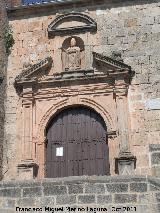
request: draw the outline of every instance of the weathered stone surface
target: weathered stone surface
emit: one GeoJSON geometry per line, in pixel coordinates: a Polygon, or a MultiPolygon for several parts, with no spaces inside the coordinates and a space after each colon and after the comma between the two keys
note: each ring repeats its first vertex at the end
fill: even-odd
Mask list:
{"type": "Polygon", "coordinates": [[[96,193],[97,194],[103,194],[105,191],[104,185],[102,184],[87,184],[85,187],[85,193],[90,194],[91,193],[92,194],[96,193]]]}
{"type": "Polygon", "coordinates": [[[137,195],[135,194],[115,194],[115,203],[136,203],[137,201],[137,195]]]}
{"type": "Polygon", "coordinates": [[[21,195],[21,189],[19,188],[8,188],[4,189],[0,189],[0,196],[3,197],[20,197],[21,195]]]}
{"type": "Polygon", "coordinates": [[[159,165],[160,161],[160,152],[157,153],[157,152],[153,153],[151,155],[151,161],[152,165],[159,165]]]}
{"type": "Polygon", "coordinates": [[[74,184],[71,184],[73,185],[68,185],[68,193],[71,194],[83,193],[83,185],[77,184],[78,185],[74,184]]]}
{"type": "Polygon", "coordinates": [[[57,205],[70,204],[68,205],[72,204],[75,204],[76,202],[76,196],[74,195],[59,195],[61,196],[57,196],[56,199],[56,203],[57,205]]]}
{"type": "Polygon", "coordinates": [[[156,193],[156,198],[158,202],[159,204],[160,202],[160,193],[156,193]]]}
{"type": "Polygon", "coordinates": [[[124,192],[128,191],[128,185],[126,184],[121,184],[123,183],[119,184],[106,184],[107,191],[113,193],[117,193],[124,192]]]}
{"type": "Polygon", "coordinates": [[[149,193],[147,194],[140,194],[138,200],[139,198],[139,202],[142,204],[148,204],[150,200],[151,197],[149,193]]]}
{"type": "MultiPolygon", "coordinates": [[[[36,202],[35,203],[35,199],[33,196],[32,198],[30,197],[26,198],[21,198],[17,199],[17,205],[21,207],[31,206],[35,206],[36,202]]],[[[46,203],[47,205],[47,202],[46,203]]]]}
{"type": "Polygon", "coordinates": [[[112,196],[110,195],[98,195],[97,198],[97,203],[100,204],[105,204],[113,202],[112,201],[112,196]]]}
{"type": "Polygon", "coordinates": [[[39,205],[43,207],[46,206],[54,206],[55,204],[55,197],[51,196],[52,197],[44,197],[40,198],[40,204],[39,205]]]}
{"type": "Polygon", "coordinates": [[[12,208],[12,210],[15,206],[15,200],[13,199],[4,199],[3,202],[3,204],[2,204],[4,208],[12,208]]]}
{"type": "Polygon", "coordinates": [[[131,183],[130,186],[130,191],[137,192],[146,192],[147,190],[147,184],[145,183],[140,183],[136,182],[138,183],[131,183]]]}
{"type": "Polygon", "coordinates": [[[42,196],[42,189],[39,187],[36,187],[32,188],[24,188],[23,191],[23,197],[34,197],[32,196],[38,197],[42,196]]]}
{"type": "Polygon", "coordinates": [[[95,195],[79,195],[78,198],[78,203],[81,204],[88,204],[95,203],[95,195]]]}
{"type": "Polygon", "coordinates": [[[54,186],[50,187],[44,187],[44,195],[48,196],[51,195],[59,195],[66,194],[67,193],[67,189],[66,186],[54,186]]]}
{"type": "Polygon", "coordinates": [[[150,144],[149,146],[149,150],[150,152],[159,151],[160,153],[160,144],[150,144]]]}

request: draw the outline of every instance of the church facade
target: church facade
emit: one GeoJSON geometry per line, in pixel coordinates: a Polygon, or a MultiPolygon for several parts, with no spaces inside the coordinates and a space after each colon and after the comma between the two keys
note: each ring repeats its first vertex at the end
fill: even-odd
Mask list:
{"type": "Polygon", "coordinates": [[[160,20],[159,13],[160,1],[144,2],[134,1],[76,1],[56,2],[41,4],[23,5],[19,2],[9,2],[6,11],[4,4],[1,10],[2,23],[3,29],[11,29],[14,42],[8,54],[4,51],[5,42],[2,38],[7,38],[6,34],[1,36],[1,62],[1,86],[2,90],[1,97],[1,118],[2,176],[3,180],[12,179],[32,179],[90,175],[106,175],[110,176],[125,175],[143,175],[160,176],[160,113],[159,64],[160,20]]]}

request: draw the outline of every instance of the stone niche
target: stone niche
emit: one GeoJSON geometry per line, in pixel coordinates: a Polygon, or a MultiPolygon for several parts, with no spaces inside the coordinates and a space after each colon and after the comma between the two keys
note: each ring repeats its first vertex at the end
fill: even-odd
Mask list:
{"type": "Polygon", "coordinates": [[[129,126],[128,107],[127,94],[129,85],[133,74],[131,67],[123,63],[120,53],[114,53],[110,56],[101,53],[95,52],[91,44],[93,36],[96,32],[97,23],[89,17],[83,14],[69,13],[58,17],[48,26],[48,39],[53,39],[55,51],[53,58],[48,57],[24,70],[15,78],[15,88],[21,100],[21,107],[18,112],[20,116],[18,122],[21,127],[20,133],[21,135],[21,159],[17,167],[18,173],[18,177],[26,179],[35,178],[41,178],[45,177],[45,173],[46,167],[45,163],[46,135],[46,128],[52,118],[63,109],[75,106],[85,106],[95,110],[103,119],[107,127],[107,133],[109,152],[110,175],[121,174],[130,174],[134,173],[136,158],[130,153],[129,144],[129,126]]]}

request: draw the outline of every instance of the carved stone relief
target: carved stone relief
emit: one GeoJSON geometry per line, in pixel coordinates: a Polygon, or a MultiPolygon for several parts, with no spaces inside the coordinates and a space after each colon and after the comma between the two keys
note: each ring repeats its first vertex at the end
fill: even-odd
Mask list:
{"type": "MultiPolygon", "coordinates": [[[[80,41],[80,38],[71,37],[64,41],[64,42],[61,49],[62,49],[62,63],[63,71],[74,71],[78,70],[82,68],[83,60],[83,58],[84,46],[80,44],[81,43],[77,41],[80,41]]],[[[81,42],[82,44],[83,42],[83,41],[81,42]]]]}

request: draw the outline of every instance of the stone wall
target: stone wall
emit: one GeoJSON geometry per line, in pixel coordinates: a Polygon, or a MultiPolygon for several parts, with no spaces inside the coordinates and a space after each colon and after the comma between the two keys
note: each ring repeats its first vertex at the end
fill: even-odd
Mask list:
{"type": "Polygon", "coordinates": [[[5,116],[4,103],[6,78],[6,56],[5,49],[4,34],[5,28],[7,24],[7,19],[5,7],[5,1],[2,0],[0,3],[0,39],[0,180],[2,177],[2,159],[3,149],[4,131],[4,122],[5,116]]]}
{"type": "Polygon", "coordinates": [[[160,163],[160,145],[158,144],[150,144],[149,147],[149,161],[151,166],[151,170],[154,177],[155,176],[160,177],[160,166],[159,161],[160,163]]]}
{"type": "Polygon", "coordinates": [[[0,211],[4,213],[25,212],[65,212],[86,212],[101,212],[105,213],[118,212],[133,212],[140,213],[145,211],[145,213],[159,213],[160,209],[160,179],[158,178],[129,176],[131,177],[119,176],[118,178],[114,177],[98,176],[100,177],[92,176],[90,177],[86,176],[81,177],[73,177],[47,180],[39,181],[8,181],[10,182],[2,181],[0,184],[0,211]],[[54,211],[55,208],[59,208],[59,211],[54,211]],[[69,208],[76,209],[72,211],[69,208]],[[26,208],[25,210],[19,208],[26,208]]]}
{"type": "Polygon", "coordinates": [[[94,4],[89,4],[85,6],[63,7],[63,5],[59,7],[51,6],[47,8],[47,6],[39,7],[39,11],[36,6],[28,9],[22,8],[13,10],[8,13],[13,30],[15,42],[12,52],[9,58],[8,67],[8,81],[6,105],[6,122],[5,126],[6,132],[6,138],[8,150],[5,154],[4,169],[5,177],[8,178],[15,176],[19,153],[17,150],[16,145],[20,139],[19,131],[16,127],[19,98],[15,91],[13,84],[16,75],[20,73],[24,66],[35,63],[40,60],[44,59],[45,57],[50,56],[55,60],[55,49],[59,44],[54,42],[54,39],[48,39],[47,29],[52,20],[54,20],[57,15],[73,11],[85,13],[93,18],[97,23],[97,33],[92,35],[92,41],[93,50],[107,55],[111,55],[112,51],[120,51],[125,63],[131,66],[135,73],[129,91],[130,132],[130,147],[132,152],[137,158],[136,174],[152,174],[151,165],[149,162],[149,144],[156,144],[160,143],[160,88],[160,81],[159,77],[160,67],[159,57],[160,51],[159,47],[160,33],[160,17],[159,15],[160,1],[138,1],[118,1],[110,3],[94,4]]]}

